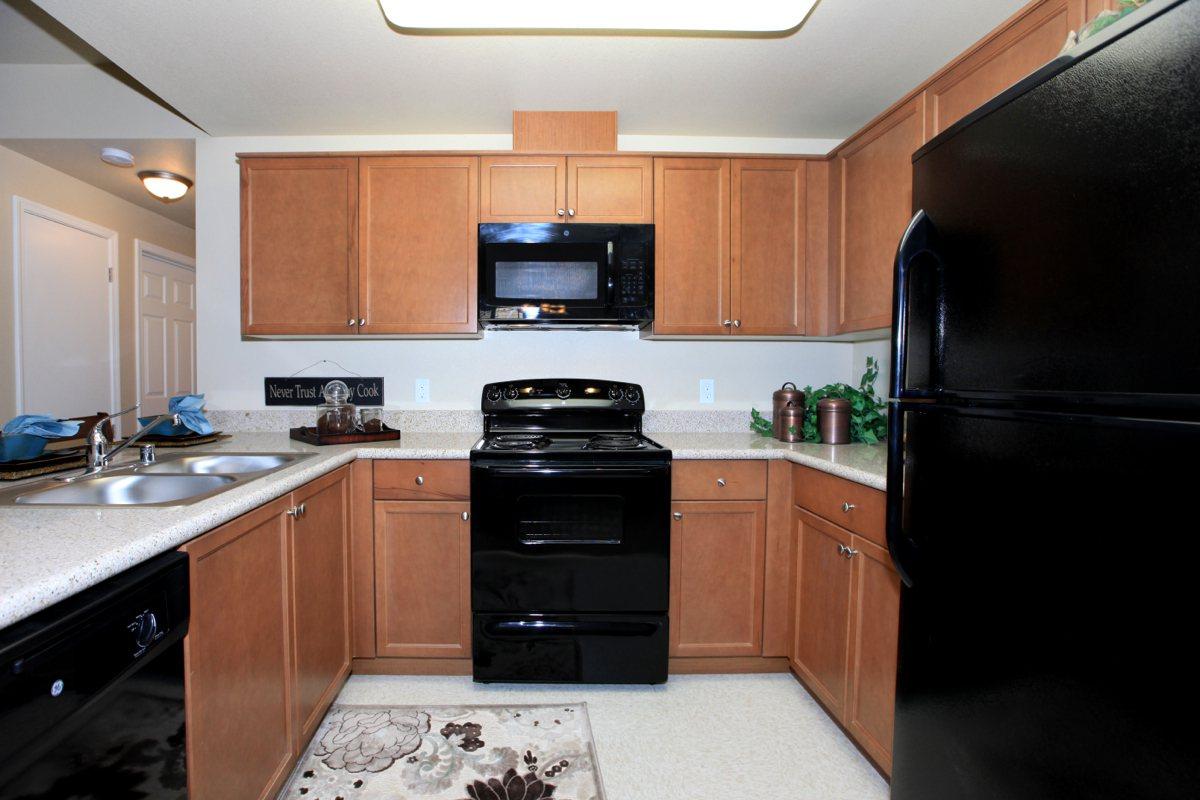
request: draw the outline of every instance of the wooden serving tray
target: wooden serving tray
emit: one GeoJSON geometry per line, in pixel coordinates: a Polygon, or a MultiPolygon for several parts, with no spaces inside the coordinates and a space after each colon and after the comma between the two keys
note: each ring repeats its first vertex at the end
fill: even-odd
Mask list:
{"type": "Polygon", "coordinates": [[[86,463],[85,450],[82,446],[54,451],[49,451],[31,459],[0,462],[0,481],[13,481],[83,467],[86,463]]]}
{"type": "Polygon", "coordinates": [[[213,443],[231,438],[231,435],[223,434],[219,431],[207,435],[194,434],[183,436],[174,436],[154,434],[148,434],[137,440],[136,445],[145,444],[153,444],[157,447],[172,448],[183,448],[213,443]]]}
{"type": "Polygon", "coordinates": [[[358,432],[339,434],[321,434],[313,427],[305,427],[291,428],[289,434],[291,439],[315,445],[349,444],[382,441],[397,440],[401,439],[401,430],[389,428],[385,425],[381,431],[372,433],[358,432]]]}

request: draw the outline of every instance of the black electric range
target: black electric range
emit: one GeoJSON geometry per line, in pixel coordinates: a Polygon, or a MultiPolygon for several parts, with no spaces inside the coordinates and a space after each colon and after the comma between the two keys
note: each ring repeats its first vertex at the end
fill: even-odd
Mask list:
{"type": "Polygon", "coordinates": [[[667,677],[671,452],[641,433],[645,404],[639,385],[600,380],[548,379],[488,384],[483,391],[484,436],[471,451],[473,670],[476,681],[626,683],[660,683],[667,677]]]}

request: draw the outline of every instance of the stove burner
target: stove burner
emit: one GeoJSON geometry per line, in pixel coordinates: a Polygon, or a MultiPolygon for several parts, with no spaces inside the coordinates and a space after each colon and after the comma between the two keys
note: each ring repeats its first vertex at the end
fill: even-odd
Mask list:
{"type": "Polygon", "coordinates": [[[620,450],[641,449],[646,446],[644,441],[640,437],[630,434],[608,433],[594,435],[585,446],[586,449],[605,450],[620,450]]]}
{"type": "Polygon", "coordinates": [[[519,434],[504,434],[491,437],[488,444],[491,449],[498,450],[531,450],[542,449],[548,446],[550,442],[549,438],[540,434],[519,434]]]}

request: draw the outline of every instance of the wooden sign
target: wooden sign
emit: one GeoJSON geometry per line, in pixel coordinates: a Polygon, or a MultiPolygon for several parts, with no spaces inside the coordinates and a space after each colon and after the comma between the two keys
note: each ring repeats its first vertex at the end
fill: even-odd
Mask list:
{"type": "Polygon", "coordinates": [[[267,406],[315,406],[324,402],[323,390],[328,381],[339,380],[345,382],[351,390],[350,402],[358,406],[382,406],[384,402],[384,379],[380,377],[355,378],[351,377],[265,377],[264,382],[264,401],[267,406]]]}

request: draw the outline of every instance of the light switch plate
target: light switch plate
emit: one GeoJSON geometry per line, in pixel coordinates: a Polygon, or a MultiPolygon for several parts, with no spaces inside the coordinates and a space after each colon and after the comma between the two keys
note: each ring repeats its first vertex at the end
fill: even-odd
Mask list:
{"type": "Polygon", "coordinates": [[[419,378],[415,380],[414,399],[415,403],[430,403],[430,381],[426,378],[419,378]]]}
{"type": "Polygon", "coordinates": [[[701,379],[699,382],[699,402],[702,404],[711,404],[715,402],[715,379],[701,379]]]}

